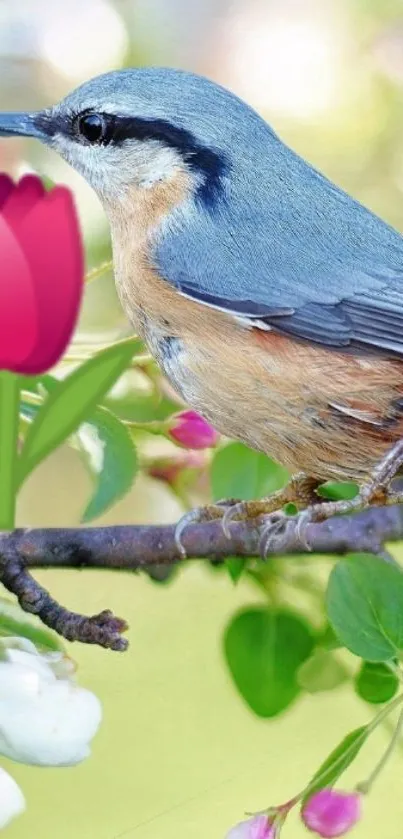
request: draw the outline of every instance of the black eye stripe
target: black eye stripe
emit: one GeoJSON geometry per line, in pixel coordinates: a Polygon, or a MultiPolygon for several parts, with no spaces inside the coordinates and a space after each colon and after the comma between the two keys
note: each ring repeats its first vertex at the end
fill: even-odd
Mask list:
{"type": "Polygon", "coordinates": [[[223,178],[229,168],[229,163],[225,155],[220,150],[212,148],[199,142],[193,133],[166,120],[160,119],[156,120],[125,116],[116,118],[116,123],[114,131],[113,142],[121,145],[126,139],[133,138],[143,141],[156,140],[176,151],[187,165],[190,170],[202,176],[202,181],[197,191],[197,195],[205,205],[212,206],[222,192],[223,186],[223,178]]]}
{"type": "Polygon", "coordinates": [[[163,119],[150,119],[114,114],[88,109],[75,114],[64,113],[56,116],[50,112],[38,115],[36,124],[50,136],[61,134],[77,142],[90,146],[98,146],[101,150],[103,146],[122,146],[125,141],[132,139],[142,141],[155,140],[177,152],[191,170],[202,176],[202,182],[197,191],[198,196],[207,205],[213,205],[223,189],[223,178],[229,169],[229,163],[226,157],[221,151],[199,142],[192,132],[163,119]],[[90,118],[102,121],[102,130],[98,136],[92,121],[93,137],[91,141],[80,132],[80,120],[82,129],[84,120],[90,118]]]}

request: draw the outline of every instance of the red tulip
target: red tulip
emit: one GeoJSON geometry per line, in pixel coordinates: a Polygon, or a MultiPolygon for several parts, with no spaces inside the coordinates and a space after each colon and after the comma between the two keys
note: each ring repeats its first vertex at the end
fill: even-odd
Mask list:
{"type": "Polygon", "coordinates": [[[0,369],[25,374],[39,374],[49,369],[59,360],[70,340],[78,315],[83,285],[84,260],[79,225],[72,197],[68,188],[59,186],[46,193],[39,177],[26,175],[15,185],[7,175],[0,174],[0,355],[0,369]]]}

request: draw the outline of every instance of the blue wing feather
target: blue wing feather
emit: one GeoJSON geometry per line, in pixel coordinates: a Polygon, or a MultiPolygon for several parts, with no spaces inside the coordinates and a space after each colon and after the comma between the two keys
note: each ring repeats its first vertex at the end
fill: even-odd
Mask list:
{"type": "Polygon", "coordinates": [[[250,133],[248,144],[246,126],[230,158],[230,170],[223,179],[220,193],[212,207],[204,207],[200,201],[190,199],[176,212],[171,224],[166,225],[156,245],[154,259],[162,275],[182,292],[201,302],[264,321],[278,330],[335,347],[358,343],[403,354],[403,239],[400,234],[329,181],[284,145],[259,117],[244,106],[248,116],[250,133]]]}

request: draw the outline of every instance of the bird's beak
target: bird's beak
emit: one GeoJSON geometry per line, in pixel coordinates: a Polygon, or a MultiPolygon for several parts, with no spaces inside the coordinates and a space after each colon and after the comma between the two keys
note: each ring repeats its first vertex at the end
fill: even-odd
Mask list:
{"type": "Polygon", "coordinates": [[[44,122],[40,120],[41,113],[17,112],[0,113],[0,137],[23,136],[33,137],[43,141],[49,140],[49,132],[45,131],[45,126],[44,122]]]}

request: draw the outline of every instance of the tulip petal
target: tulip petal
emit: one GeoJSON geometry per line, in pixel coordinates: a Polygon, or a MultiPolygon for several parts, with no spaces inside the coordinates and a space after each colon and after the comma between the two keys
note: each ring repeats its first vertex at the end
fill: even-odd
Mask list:
{"type": "Polygon", "coordinates": [[[10,177],[4,173],[0,173],[0,210],[14,189],[14,183],[10,177]]]}
{"type": "Polygon", "coordinates": [[[32,209],[45,195],[45,190],[41,181],[37,176],[31,175],[26,175],[15,185],[12,191],[7,197],[1,209],[1,214],[13,231],[17,231],[26,216],[32,209]]]}
{"type": "Polygon", "coordinates": [[[29,264],[33,276],[39,325],[39,333],[37,345],[29,358],[19,370],[27,374],[38,374],[50,368],[57,362],[67,346],[73,331],[78,313],[83,287],[83,251],[79,225],[72,197],[68,189],[64,187],[56,187],[33,206],[15,232],[29,264]]]}
{"type": "Polygon", "coordinates": [[[0,271],[0,369],[6,369],[18,371],[33,351],[38,337],[38,328],[37,309],[30,267],[20,246],[5,220],[0,216],[0,252],[1,256],[0,271]]]}

